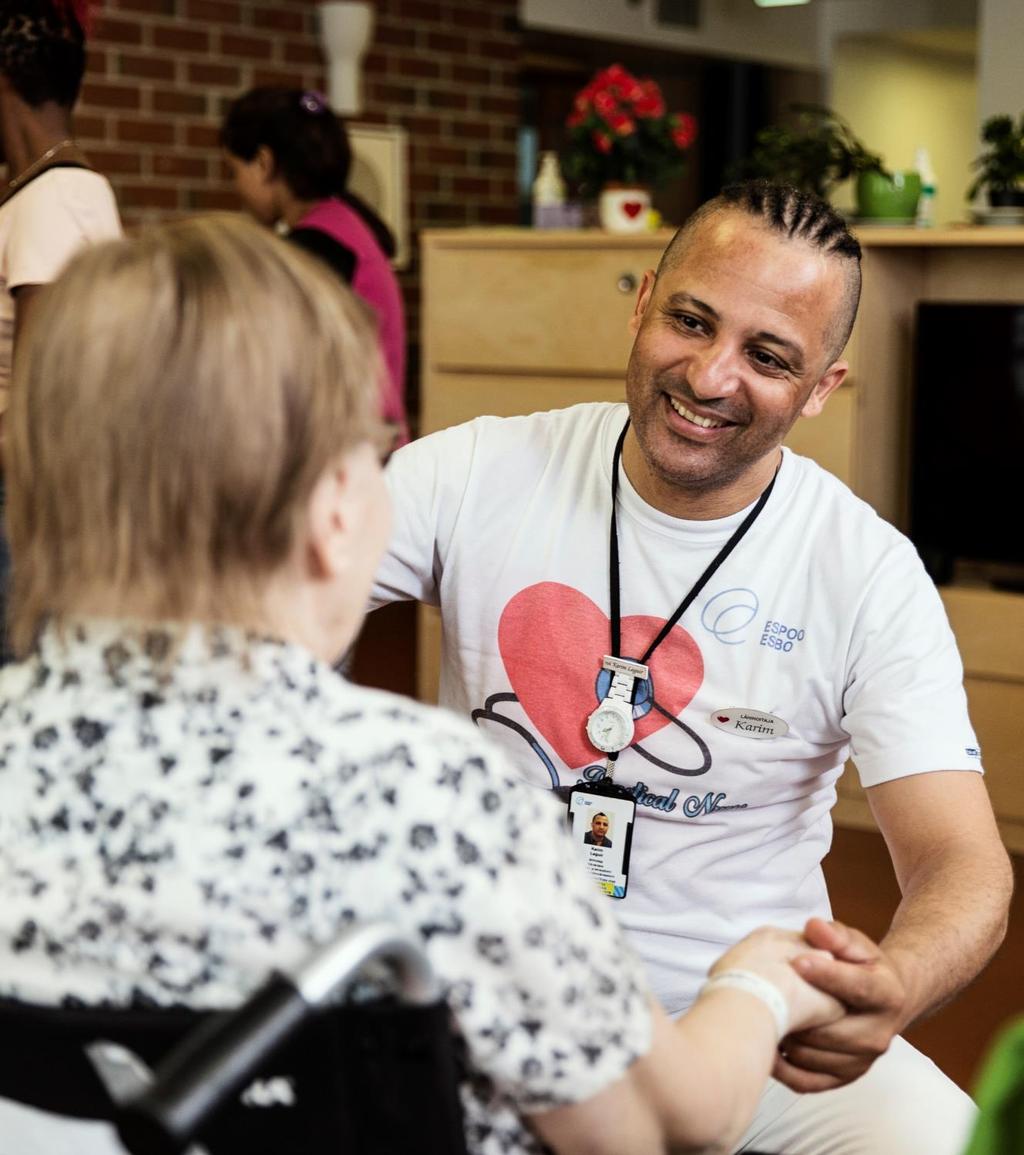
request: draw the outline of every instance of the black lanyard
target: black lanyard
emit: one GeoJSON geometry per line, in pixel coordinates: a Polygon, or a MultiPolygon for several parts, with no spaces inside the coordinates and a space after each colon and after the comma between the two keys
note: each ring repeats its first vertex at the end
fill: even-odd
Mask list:
{"type": "MultiPolygon", "coordinates": [[[[774,487],[778,474],[778,467],[772,479],[751,510],[700,576],[641,658],[630,658],[645,665],[707,583],[739,543],[761,513],[774,487]]],[[[611,636],[611,656],[621,658],[620,584],[617,521],[617,500],[621,454],[630,423],[628,417],[615,447],[612,466],[609,580],[611,636]]]]}

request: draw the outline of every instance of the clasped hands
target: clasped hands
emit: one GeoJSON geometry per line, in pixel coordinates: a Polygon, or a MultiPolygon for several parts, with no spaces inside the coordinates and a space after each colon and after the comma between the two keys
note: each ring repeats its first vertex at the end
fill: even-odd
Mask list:
{"type": "Polygon", "coordinates": [[[788,1002],[791,1029],[780,1042],[772,1076],[798,1093],[829,1090],[851,1082],[865,1072],[909,1021],[907,989],[888,953],[863,933],[841,923],[813,917],[801,933],[762,926],[729,949],[710,969],[710,976],[733,967],[754,971],[775,984],[788,1002]]]}
{"type": "Polygon", "coordinates": [[[804,938],[812,950],[795,957],[790,964],[807,983],[842,1004],[844,1014],[830,1022],[791,1032],[782,1040],[772,1074],[778,1080],[796,1092],[818,1092],[842,1086],[860,1077],[889,1046],[891,1041],[907,1024],[907,989],[895,965],[883,949],[863,933],[839,922],[813,918],[805,925],[804,938]]]}

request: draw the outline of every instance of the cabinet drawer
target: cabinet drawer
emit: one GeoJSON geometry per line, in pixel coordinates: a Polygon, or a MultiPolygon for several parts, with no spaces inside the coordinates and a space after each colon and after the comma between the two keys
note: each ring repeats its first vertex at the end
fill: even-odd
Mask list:
{"type": "Polygon", "coordinates": [[[578,403],[596,401],[625,401],[625,389],[622,374],[608,379],[445,373],[430,375],[424,390],[422,413],[422,432],[427,433],[461,423],[482,415],[512,416],[569,407],[578,403]]]}
{"type": "Polygon", "coordinates": [[[785,440],[785,444],[799,454],[810,458],[854,489],[854,450],[857,392],[854,387],[840,387],[828,400],[822,412],[816,417],[799,419],[785,440]]]}
{"type": "Polygon", "coordinates": [[[489,369],[622,375],[632,342],[628,324],[645,270],[657,264],[664,241],[604,252],[581,248],[485,251],[462,248],[428,250],[429,295],[426,301],[427,364],[438,369],[489,369]]]}

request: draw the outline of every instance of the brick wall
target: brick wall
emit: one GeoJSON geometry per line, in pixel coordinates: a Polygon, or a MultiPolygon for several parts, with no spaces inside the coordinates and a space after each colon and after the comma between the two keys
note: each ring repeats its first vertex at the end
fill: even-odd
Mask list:
{"type": "MultiPolygon", "coordinates": [[[[105,0],[97,8],[86,81],[76,118],[77,136],[96,165],[112,179],[128,226],[174,214],[239,207],[216,141],[225,102],[253,84],[279,84],[324,89],[326,76],[316,36],[316,2],[308,0],[105,0]]],[[[360,122],[403,125],[409,133],[410,224],[414,233],[423,226],[512,223],[516,219],[515,144],[519,116],[517,0],[377,0],[374,40],[364,63],[365,111],[360,122]]],[[[418,263],[401,275],[413,341],[410,382],[415,395],[416,329],[418,322],[418,263]]]]}

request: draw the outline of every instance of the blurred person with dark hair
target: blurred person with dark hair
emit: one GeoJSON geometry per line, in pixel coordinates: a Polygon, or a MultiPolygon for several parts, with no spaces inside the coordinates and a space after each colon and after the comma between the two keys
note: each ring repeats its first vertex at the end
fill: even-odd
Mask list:
{"type": "Polygon", "coordinates": [[[351,146],[344,126],[319,93],[297,89],[266,87],[252,89],[231,104],[222,127],[221,138],[237,189],[247,211],[265,226],[286,228],[288,238],[327,263],[374,309],[388,378],[382,385],[382,418],[396,430],[395,445],[408,440],[404,395],[406,356],[406,333],[401,293],[389,260],[396,253],[393,234],[371,207],[347,188],[352,161],[351,146]]]}

